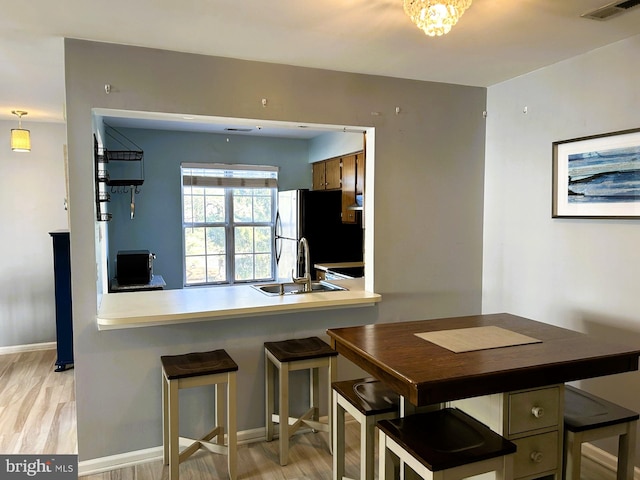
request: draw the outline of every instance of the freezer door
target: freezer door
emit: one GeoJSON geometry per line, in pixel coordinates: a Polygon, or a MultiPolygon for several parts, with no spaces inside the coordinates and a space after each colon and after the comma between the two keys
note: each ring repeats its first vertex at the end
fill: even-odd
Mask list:
{"type": "Polygon", "coordinates": [[[278,192],[278,208],[276,237],[277,236],[288,239],[299,240],[299,193],[296,189],[291,191],[278,192]]]}
{"type": "Polygon", "coordinates": [[[276,221],[275,243],[276,259],[277,264],[276,269],[276,277],[279,279],[290,279],[293,271],[297,275],[298,266],[299,212],[299,202],[300,198],[297,190],[291,191],[278,192],[278,211],[276,221]]]}

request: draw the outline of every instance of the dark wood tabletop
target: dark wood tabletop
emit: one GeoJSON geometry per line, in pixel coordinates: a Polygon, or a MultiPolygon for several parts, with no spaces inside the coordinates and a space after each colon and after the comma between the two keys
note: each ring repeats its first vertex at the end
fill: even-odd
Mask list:
{"type": "Polygon", "coordinates": [[[571,381],[638,370],[639,348],[607,343],[596,337],[509,314],[503,313],[395,323],[386,323],[331,329],[327,331],[333,348],[340,354],[388,385],[417,407],[470,397],[563,383],[571,381]],[[495,326],[538,339],[537,343],[456,353],[418,337],[416,333],[476,327],[495,326]]]}

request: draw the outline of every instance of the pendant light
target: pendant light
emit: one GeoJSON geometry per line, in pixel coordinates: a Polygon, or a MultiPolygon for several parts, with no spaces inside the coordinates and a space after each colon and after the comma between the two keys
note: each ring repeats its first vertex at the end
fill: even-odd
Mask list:
{"type": "Polygon", "coordinates": [[[31,152],[30,131],[26,129],[22,129],[21,124],[21,119],[23,115],[27,115],[28,112],[20,110],[15,110],[11,113],[19,117],[19,124],[18,129],[11,129],[11,147],[13,151],[18,152],[31,152]]]}

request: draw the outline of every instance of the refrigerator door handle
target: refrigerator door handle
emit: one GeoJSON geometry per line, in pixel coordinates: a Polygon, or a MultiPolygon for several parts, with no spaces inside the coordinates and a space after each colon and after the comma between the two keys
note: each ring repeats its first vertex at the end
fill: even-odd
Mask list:
{"type": "Polygon", "coordinates": [[[276,265],[279,263],[282,251],[282,247],[279,241],[281,238],[280,234],[282,230],[281,223],[281,218],[279,212],[277,212],[276,217],[275,226],[274,245],[274,249],[276,257],[276,265]]]}

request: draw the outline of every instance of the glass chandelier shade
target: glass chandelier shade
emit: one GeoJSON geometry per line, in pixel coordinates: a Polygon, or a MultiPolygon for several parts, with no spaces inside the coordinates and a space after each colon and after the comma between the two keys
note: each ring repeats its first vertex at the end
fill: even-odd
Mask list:
{"type": "Polygon", "coordinates": [[[11,147],[13,151],[18,152],[31,152],[30,132],[29,130],[21,128],[21,117],[27,114],[27,112],[17,110],[19,111],[12,111],[13,114],[18,116],[19,120],[19,124],[18,129],[11,129],[11,147]]]}
{"type": "Polygon", "coordinates": [[[413,22],[429,36],[440,36],[449,32],[466,10],[470,7],[472,0],[404,0],[404,12],[410,17],[413,22]]]}

